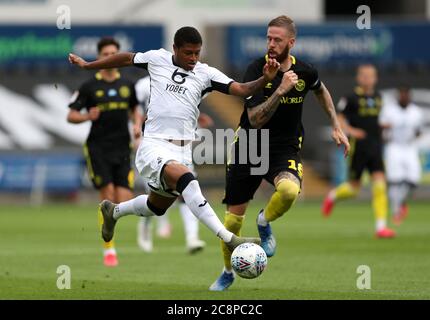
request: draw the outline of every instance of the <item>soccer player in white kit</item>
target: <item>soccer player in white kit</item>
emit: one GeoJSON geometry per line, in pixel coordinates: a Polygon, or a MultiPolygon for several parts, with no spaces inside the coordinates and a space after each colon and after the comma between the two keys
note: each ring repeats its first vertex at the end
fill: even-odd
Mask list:
{"type": "MultiPolygon", "coordinates": [[[[189,253],[192,254],[199,252],[205,247],[205,242],[199,238],[199,221],[192,213],[181,197],[178,202],[179,211],[183,221],[186,244],[186,248],[189,253]]],[[[141,217],[138,223],[137,230],[137,241],[140,248],[146,252],[153,252],[152,229],[152,222],[153,218],[148,216],[149,217],[141,217]]],[[[135,85],[136,96],[142,109],[144,117],[146,118],[147,108],[150,101],[150,76],[145,76],[137,81],[135,85]]],[[[170,237],[171,231],[171,227],[168,216],[169,212],[168,210],[164,215],[157,217],[157,232],[160,237],[166,238],[170,237]]],[[[198,120],[199,124],[199,127],[206,127],[210,126],[213,120],[208,115],[201,113],[198,120]]],[[[193,167],[191,167],[194,174],[195,174],[193,167]]]]}
{"type": "Polygon", "coordinates": [[[421,166],[419,158],[419,151],[415,141],[420,134],[423,124],[423,116],[422,112],[418,106],[411,102],[410,91],[408,87],[402,87],[398,89],[398,99],[393,103],[388,103],[384,106],[380,115],[379,122],[384,129],[384,134],[386,139],[385,152],[385,162],[387,178],[389,185],[388,193],[392,211],[394,223],[400,224],[407,215],[407,209],[406,202],[411,192],[418,184],[421,178],[421,166]]]}
{"type": "Polygon", "coordinates": [[[260,243],[260,238],[241,238],[226,229],[202,194],[200,187],[190,168],[192,163],[191,143],[195,138],[195,133],[199,111],[198,107],[203,97],[212,90],[246,98],[263,87],[276,76],[280,64],[274,59],[269,59],[263,69],[263,75],[256,80],[244,83],[238,83],[216,69],[198,61],[202,44],[202,39],[198,31],[192,27],[182,27],[175,33],[173,46],[174,54],[162,49],[136,53],[120,53],[98,61],[87,62],[80,57],[69,53],[69,61],[85,69],[100,69],[124,67],[133,65],[147,69],[151,79],[151,94],[145,126],[144,138],[140,144],[136,157],[136,166],[140,174],[146,179],[151,190],[150,195],[141,195],[131,200],[117,204],[104,200],[98,208],[103,217],[102,236],[105,242],[113,238],[115,225],[118,219],[127,215],[148,216],[163,215],[180,194],[193,214],[216,235],[223,240],[231,252],[241,243],[249,242],[260,243]]]}

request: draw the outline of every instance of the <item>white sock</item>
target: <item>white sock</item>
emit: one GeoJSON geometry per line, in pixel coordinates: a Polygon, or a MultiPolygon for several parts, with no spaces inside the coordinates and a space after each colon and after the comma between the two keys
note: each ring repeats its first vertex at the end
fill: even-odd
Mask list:
{"type": "Polygon", "coordinates": [[[402,195],[403,193],[402,186],[399,184],[393,184],[389,186],[388,193],[390,200],[392,214],[396,215],[400,212],[400,208],[402,204],[403,199],[402,195]]]}
{"type": "Polygon", "coordinates": [[[104,256],[110,255],[111,254],[116,255],[116,251],[115,248],[111,248],[107,249],[104,249],[104,256]]]}
{"type": "Polygon", "coordinates": [[[157,217],[157,226],[158,232],[164,228],[169,228],[170,222],[168,217],[169,211],[168,209],[165,214],[157,217]]]}
{"type": "Polygon", "coordinates": [[[147,216],[151,216],[156,215],[148,208],[147,203],[148,195],[141,195],[137,197],[128,201],[122,202],[115,206],[114,212],[113,216],[115,220],[117,220],[122,217],[128,215],[147,216]]]}
{"type": "Polygon", "coordinates": [[[264,210],[260,212],[258,216],[258,220],[257,221],[258,225],[265,226],[263,227],[267,226],[268,222],[265,218],[264,215],[264,210]]]}
{"type": "Polygon", "coordinates": [[[219,237],[225,242],[230,242],[233,236],[233,234],[226,229],[219,219],[216,214],[202,194],[199,184],[197,180],[192,180],[188,185],[183,191],[182,194],[185,202],[193,214],[214,233],[219,237]]]}
{"type": "Polygon", "coordinates": [[[386,228],[386,219],[377,219],[376,222],[376,230],[379,231],[386,228]]]}
{"type": "Polygon", "coordinates": [[[149,217],[141,217],[138,222],[138,237],[144,241],[147,240],[151,240],[152,236],[152,218],[148,216],[149,217]]]}
{"type": "Polygon", "coordinates": [[[183,220],[185,234],[187,242],[191,240],[198,239],[199,222],[185,203],[180,203],[179,206],[179,210],[183,220]]]}

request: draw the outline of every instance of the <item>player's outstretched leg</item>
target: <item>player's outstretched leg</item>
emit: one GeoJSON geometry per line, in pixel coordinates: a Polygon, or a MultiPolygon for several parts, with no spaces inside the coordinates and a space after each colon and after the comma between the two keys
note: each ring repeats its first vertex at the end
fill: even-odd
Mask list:
{"type": "MultiPolygon", "coordinates": [[[[166,210],[156,209],[148,200],[148,195],[140,195],[130,200],[126,201],[116,204],[108,200],[102,201],[99,205],[99,213],[102,217],[102,237],[105,241],[109,241],[113,238],[115,225],[118,219],[124,216],[131,215],[135,215],[145,217],[160,215],[164,214],[166,210]]],[[[172,200],[168,200],[173,202],[174,198],[172,200]]]]}
{"type": "Polygon", "coordinates": [[[272,257],[275,253],[276,249],[276,241],[271,228],[270,223],[280,217],[291,208],[297,198],[300,191],[300,187],[296,182],[286,178],[278,181],[276,185],[276,189],[265,209],[261,210],[257,218],[257,224],[258,230],[261,240],[261,245],[268,257],[272,257]]]}
{"type": "Polygon", "coordinates": [[[232,251],[240,244],[248,242],[259,244],[261,243],[260,238],[247,237],[247,238],[238,237],[231,232],[227,230],[202,194],[199,184],[192,173],[189,172],[184,174],[178,179],[176,189],[182,196],[185,202],[193,214],[216,235],[224,241],[228,249],[232,251]]]}
{"type": "MultiPolygon", "coordinates": [[[[221,247],[224,260],[224,267],[222,272],[220,276],[216,280],[209,288],[209,290],[214,291],[224,291],[233,284],[234,280],[234,275],[231,264],[231,254],[232,252],[226,245],[222,240],[221,243],[221,247]]],[[[238,236],[240,236],[240,232],[243,222],[244,216],[237,215],[227,211],[225,215],[224,221],[224,225],[226,229],[238,236]]]]}
{"type": "Polygon", "coordinates": [[[350,182],[346,182],[341,184],[337,187],[329,192],[325,198],[322,204],[321,211],[324,217],[329,217],[333,210],[335,204],[337,200],[341,200],[350,198],[355,197],[358,193],[358,188],[354,187],[350,182]]]}

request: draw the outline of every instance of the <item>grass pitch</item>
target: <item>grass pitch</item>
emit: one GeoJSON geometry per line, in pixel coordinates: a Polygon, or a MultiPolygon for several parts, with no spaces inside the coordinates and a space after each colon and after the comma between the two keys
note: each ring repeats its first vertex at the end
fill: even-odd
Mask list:
{"type": "MultiPolygon", "coordinates": [[[[207,242],[206,250],[191,257],[186,253],[182,223],[176,207],[171,210],[170,219],[173,225],[173,236],[169,239],[154,238],[155,252],[148,254],[140,251],[136,243],[136,217],[126,217],[117,224],[116,241],[120,264],[117,268],[105,268],[102,263],[101,240],[97,225],[96,205],[86,206],[69,204],[44,206],[39,208],[24,206],[2,206],[0,214],[0,299],[430,299],[430,218],[429,203],[415,203],[410,206],[410,215],[401,227],[397,228],[398,238],[389,240],[374,239],[372,210],[369,203],[350,202],[338,204],[331,219],[323,219],[319,212],[319,203],[299,202],[288,214],[272,225],[278,242],[277,254],[269,260],[268,267],[259,279],[249,280],[237,278],[232,287],[226,292],[209,292],[208,287],[220,273],[222,266],[219,241],[201,224],[201,238],[207,242]],[[71,290],[57,290],[57,268],[60,264],[71,267],[71,290]],[[371,271],[371,290],[357,290],[357,268],[361,265],[368,265],[371,271]]],[[[257,235],[255,217],[262,204],[254,202],[249,208],[243,231],[243,235],[257,235]]],[[[225,208],[214,205],[220,217],[225,208]]]]}

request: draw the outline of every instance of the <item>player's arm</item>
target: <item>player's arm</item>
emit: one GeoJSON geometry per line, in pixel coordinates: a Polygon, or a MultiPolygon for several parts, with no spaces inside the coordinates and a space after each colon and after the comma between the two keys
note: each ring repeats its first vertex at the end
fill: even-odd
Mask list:
{"type": "Polygon", "coordinates": [[[90,70],[93,69],[107,69],[124,67],[133,65],[133,59],[136,53],[126,52],[121,52],[101,59],[90,62],[85,61],[84,59],[74,54],[70,53],[69,56],[69,62],[78,66],[84,69],[90,70]]]}
{"type": "Polygon", "coordinates": [[[246,98],[252,95],[257,91],[263,89],[266,84],[272,80],[276,75],[279,69],[280,65],[275,59],[269,59],[266,63],[263,68],[263,76],[262,76],[255,80],[246,82],[245,83],[233,82],[229,87],[229,94],[246,98]]]}
{"type": "Polygon", "coordinates": [[[344,151],[344,155],[347,156],[350,149],[350,145],[348,139],[344,133],[341,125],[338,119],[332,98],[329,91],[322,82],[318,89],[314,90],[314,93],[320,105],[324,110],[329,117],[332,127],[332,137],[338,146],[343,145],[345,147],[344,151]]]}
{"type": "Polygon", "coordinates": [[[366,136],[366,132],[362,129],[351,126],[348,120],[344,114],[343,113],[339,113],[338,115],[338,119],[342,129],[346,134],[356,139],[360,140],[365,138],[366,136]]]}
{"type": "Polygon", "coordinates": [[[91,107],[90,95],[89,89],[87,85],[83,84],[77,92],[76,90],[71,99],[69,106],[69,111],[67,117],[67,122],[77,124],[87,121],[94,121],[98,119],[100,115],[100,112],[99,108],[95,106],[91,107]],[[85,108],[89,109],[87,113],[81,113],[81,110],[85,108]]]}
{"type": "Polygon", "coordinates": [[[142,115],[140,110],[139,109],[138,105],[136,105],[133,109],[130,114],[130,118],[132,122],[133,126],[133,134],[135,139],[137,139],[140,137],[142,130],[142,126],[144,119],[144,115],[142,115]]]}
{"type": "Polygon", "coordinates": [[[276,111],[280,103],[281,98],[293,88],[298,82],[298,78],[296,74],[292,71],[284,72],[283,78],[281,83],[274,93],[264,102],[256,106],[251,108],[247,108],[248,117],[251,125],[254,128],[262,128],[271,118],[276,111]]]}

